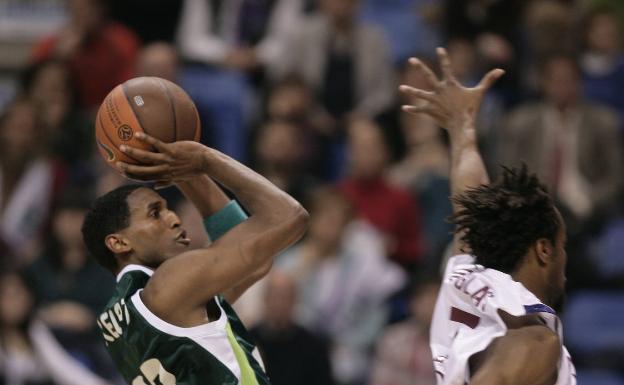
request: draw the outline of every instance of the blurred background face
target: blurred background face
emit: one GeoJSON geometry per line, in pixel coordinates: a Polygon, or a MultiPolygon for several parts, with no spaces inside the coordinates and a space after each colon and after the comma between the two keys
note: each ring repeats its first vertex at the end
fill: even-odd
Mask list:
{"type": "Polygon", "coordinates": [[[138,76],[153,76],[160,77],[176,83],[178,70],[178,56],[174,47],[165,43],[154,43],[145,47],[141,52],[138,62],[138,69],[137,67],[138,76]]]}
{"type": "Polygon", "coordinates": [[[402,128],[407,147],[417,147],[424,144],[440,141],[442,136],[441,131],[442,129],[437,126],[432,118],[424,114],[419,114],[415,115],[411,114],[405,114],[401,116],[402,124],[402,128]]]}
{"type": "Polygon", "coordinates": [[[29,96],[34,100],[40,103],[48,103],[62,101],[67,101],[71,98],[70,79],[70,75],[68,69],[62,64],[58,62],[50,62],[42,67],[35,76],[29,91],[29,96]]]}
{"type": "Polygon", "coordinates": [[[3,146],[3,150],[4,155],[13,160],[27,158],[31,155],[36,147],[35,142],[37,141],[38,129],[37,111],[31,103],[23,101],[16,103],[10,107],[0,129],[0,142],[3,146]]]}
{"type": "Polygon", "coordinates": [[[301,159],[303,150],[298,136],[299,128],[292,124],[284,122],[272,122],[263,127],[260,133],[257,144],[257,152],[260,162],[266,165],[273,166],[280,168],[290,168],[297,164],[301,159]]]}
{"type": "Polygon", "coordinates": [[[574,63],[570,59],[561,57],[562,58],[553,58],[549,60],[544,69],[542,78],[544,94],[547,100],[560,108],[565,108],[573,105],[578,102],[580,95],[580,87],[578,70],[574,63]]]}
{"type": "Polygon", "coordinates": [[[269,116],[274,119],[286,119],[295,120],[305,115],[309,107],[312,103],[309,91],[303,84],[291,83],[293,84],[284,84],[273,91],[269,99],[268,108],[269,116]]]}
{"type": "Polygon", "coordinates": [[[101,24],[104,17],[104,10],[100,0],[68,0],[68,4],[71,21],[72,26],[83,33],[94,32],[101,24]]]}
{"type": "Polygon", "coordinates": [[[320,0],[320,6],[322,11],[326,15],[333,21],[338,24],[349,23],[353,20],[358,9],[359,5],[359,0],[320,0]]]}
{"type": "Polygon", "coordinates": [[[351,207],[347,200],[337,192],[329,190],[317,193],[313,200],[308,235],[310,238],[324,249],[329,250],[334,250],[339,248],[345,228],[351,219],[351,207]]]}
{"type": "Polygon", "coordinates": [[[0,325],[7,326],[18,326],[26,320],[34,304],[34,300],[31,293],[18,275],[14,274],[10,274],[0,278],[0,325]]]}
{"type": "Polygon", "coordinates": [[[81,227],[86,211],[82,209],[74,208],[66,208],[64,209],[60,209],[53,218],[53,232],[58,241],[67,247],[71,247],[82,246],[83,243],[81,231],[81,227]]]}
{"type": "Polygon", "coordinates": [[[620,30],[618,22],[614,14],[600,13],[593,16],[589,23],[586,35],[586,42],[589,50],[606,54],[614,54],[618,52],[620,48],[620,30]]]}
{"type": "Polygon", "coordinates": [[[284,273],[275,270],[268,276],[264,300],[265,306],[264,305],[265,319],[268,323],[283,326],[289,325],[292,321],[294,308],[296,303],[296,285],[293,279],[284,273]]]}
{"type": "Polygon", "coordinates": [[[382,175],[389,161],[389,154],[381,132],[381,128],[371,121],[361,120],[357,120],[350,124],[348,135],[348,144],[350,171],[352,176],[365,179],[374,178],[382,175]]]}

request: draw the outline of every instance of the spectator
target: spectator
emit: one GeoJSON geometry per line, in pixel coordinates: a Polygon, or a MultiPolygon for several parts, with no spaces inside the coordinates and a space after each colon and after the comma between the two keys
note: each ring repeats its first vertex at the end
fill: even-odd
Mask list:
{"type": "Polygon", "coordinates": [[[108,385],[109,383],[96,376],[83,367],[63,350],[44,323],[38,319],[35,313],[35,298],[34,294],[20,274],[9,272],[3,272],[0,276],[0,380],[3,384],[14,385],[108,385]]]}
{"type": "Polygon", "coordinates": [[[451,205],[449,200],[450,192],[448,180],[450,167],[448,140],[443,130],[435,125],[434,121],[425,115],[402,114],[400,119],[407,146],[407,153],[404,158],[390,169],[389,178],[397,185],[411,192],[419,203],[422,212],[423,232],[426,242],[427,253],[426,268],[434,270],[439,266],[439,259],[450,240],[453,228],[446,220],[452,213],[451,205]]]}
{"type": "Polygon", "coordinates": [[[570,212],[577,221],[587,221],[592,215],[611,210],[621,186],[622,156],[620,145],[619,122],[614,112],[602,106],[588,103],[582,100],[579,68],[572,57],[559,54],[546,59],[541,73],[543,96],[541,100],[521,106],[510,114],[500,151],[502,163],[509,166],[524,160],[531,170],[535,170],[565,210],[570,212]]]}
{"type": "Polygon", "coordinates": [[[304,133],[301,127],[286,121],[276,121],[268,123],[261,128],[256,143],[256,151],[257,159],[256,170],[276,185],[299,201],[304,201],[306,192],[314,186],[315,180],[305,171],[304,133]]]}
{"type": "Polygon", "coordinates": [[[136,72],[138,76],[153,76],[160,77],[175,83],[179,83],[179,74],[180,70],[178,54],[174,46],[165,42],[154,42],[143,47],[138,56],[136,72]]]}
{"type": "Polygon", "coordinates": [[[24,74],[22,84],[25,94],[41,107],[42,122],[47,127],[50,137],[50,152],[56,158],[63,161],[68,166],[77,168],[84,167],[81,163],[89,159],[94,150],[93,124],[77,107],[77,98],[68,66],[62,61],[55,59],[48,59],[36,63],[30,66],[24,74]]]}
{"type": "Polygon", "coordinates": [[[297,320],[311,330],[322,334],[332,341],[331,359],[335,379],[342,384],[357,384],[365,379],[370,359],[369,352],[388,315],[388,308],[384,302],[405,283],[405,276],[401,269],[387,260],[382,239],[371,226],[353,217],[351,206],[341,193],[331,188],[324,188],[312,194],[309,207],[311,219],[308,235],[302,243],[286,252],[278,261],[278,268],[287,272],[296,279],[300,299],[297,308],[297,320]]]}
{"type": "Polygon", "coordinates": [[[381,112],[391,104],[394,89],[392,65],[388,50],[388,45],[381,33],[370,25],[358,22],[356,16],[359,6],[359,0],[320,0],[321,13],[305,21],[298,30],[294,30],[287,50],[288,55],[282,58],[277,71],[280,75],[295,74],[301,76],[318,97],[321,104],[337,122],[350,115],[360,115],[372,117],[381,112]]]}
{"type": "Polygon", "coordinates": [[[403,188],[392,185],[386,177],[389,156],[387,146],[380,127],[370,121],[364,120],[354,120],[351,124],[348,131],[348,176],[339,183],[340,188],[352,204],[359,215],[374,225],[385,237],[387,254],[396,262],[409,269],[414,269],[422,262],[421,258],[425,249],[423,242],[420,210],[412,196],[403,188]]]}
{"type": "Polygon", "coordinates": [[[622,32],[617,16],[612,8],[594,8],[586,17],[584,33],[584,52],[580,61],[583,73],[585,95],[588,99],[608,105],[617,110],[621,117],[624,117],[624,96],[621,91],[624,86],[624,58],[622,54],[620,37],[622,32]]]}
{"type": "Polygon", "coordinates": [[[429,331],[439,289],[439,283],[437,279],[428,278],[415,284],[410,296],[409,307],[410,319],[388,327],[377,342],[376,355],[373,370],[371,385],[436,385],[436,380],[432,360],[431,350],[429,346],[429,331]]]}
{"type": "Polygon", "coordinates": [[[49,211],[55,195],[55,187],[62,184],[62,170],[46,155],[47,132],[42,123],[40,111],[33,101],[26,99],[19,99],[11,104],[0,119],[0,184],[2,188],[0,196],[0,239],[19,260],[21,264],[28,262],[38,253],[41,245],[43,229],[48,219],[49,211]]]}
{"type": "Polygon", "coordinates": [[[128,29],[120,24],[108,20],[106,16],[106,2],[102,0],[67,0],[69,9],[69,21],[58,34],[42,39],[36,46],[33,53],[34,60],[38,61],[53,57],[63,60],[67,60],[74,79],[81,107],[93,112],[98,107],[105,97],[116,85],[134,76],[136,57],[139,45],[137,37],[128,29]]]}
{"type": "Polygon", "coordinates": [[[297,324],[294,318],[294,310],[297,300],[297,289],[296,284],[288,275],[275,270],[266,280],[266,286],[264,296],[264,319],[250,331],[257,342],[267,367],[267,373],[273,385],[332,385],[334,382],[331,376],[331,370],[328,347],[325,341],[297,324]]]}
{"type": "Polygon", "coordinates": [[[285,50],[285,38],[296,28],[302,9],[301,0],[280,0],[276,1],[256,0],[220,1],[198,0],[185,0],[183,7],[178,34],[178,41],[183,56],[187,59],[244,72],[254,70],[261,66],[270,66],[280,61],[289,54],[285,50]]]}

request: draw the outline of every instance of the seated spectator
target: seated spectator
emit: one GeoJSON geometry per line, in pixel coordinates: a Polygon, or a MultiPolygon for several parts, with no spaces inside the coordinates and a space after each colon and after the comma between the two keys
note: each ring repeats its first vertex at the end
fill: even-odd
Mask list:
{"type": "Polygon", "coordinates": [[[286,54],[276,65],[277,75],[298,74],[318,97],[321,104],[337,123],[347,116],[356,115],[372,117],[386,109],[392,101],[394,90],[392,62],[388,50],[388,45],[383,35],[371,25],[358,22],[356,16],[359,6],[359,0],[321,0],[320,5],[320,13],[307,19],[297,30],[293,30],[286,54]]]}
{"type": "Polygon", "coordinates": [[[74,359],[61,347],[45,324],[37,317],[35,309],[36,298],[32,290],[21,275],[13,272],[2,272],[0,276],[0,382],[4,384],[17,385],[109,385],[109,383],[90,372],[74,359]]]}
{"type": "Polygon", "coordinates": [[[61,169],[46,155],[47,133],[41,120],[41,114],[35,103],[27,99],[18,99],[11,104],[0,119],[0,186],[0,239],[19,260],[20,264],[28,263],[38,252],[41,245],[43,229],[47,222],[51,205],[54,199],[55,188],[61,185],[63,179],[61,169]]]}
{"type": "Polygon", "coordinates": [[[102,0],[67,0],[69,11],[69,19],[66,25],[55,35],[45,38],[36,45],[33,54],[34,61],[38,61],[53,57],[59,59],[67,61],[72,73],[81,107],[90,111],[95,111],[108,93],[117,85],[133,77],[135,69],[135,63],[139,42],[137,37],[128,29],[120,24],[110,21],[106,17],[106,2],[102,0]]]}
{"type": "Polygon", "coordinates": [[[275,1],[259,0],[225,1],[193,0],[184,0],[178,33],[178,42],[182,55],[186,59],[213,65],[223,68],[245,72],[254,70],[264,66],[269,67],[278,62],[288,55],[285,45],[286,37],[296,28],[303,9],[301,0],[279,0],[275,1]]]}
{"type": "Polygon", "coordinates": [[[416,283],[412,289],[409,304],[410,318],[400,323],[389,326],[378,340],[372,376],[371,385],[436,385],[436,378],[433,366],[431,350],[429,346],[429,331],[439,289],[439,283],[437,279],[430,278],[416,283]]]}
{"type": "Polygon", "coordinates": [[[584,35],[584,51],[580,62],[583,73],[584,87],[584,94],[588,99],[608,105],[617,110],[621,117],[624,117],[624,95],[621,91],[624,86],[624,57],[622,53],[620,36],[622,32],[615,10],[610,8],[594,8],[586,17],[584,35]]]}
{"type": "Polygon", "coordinates": [[[77,98],[70,71],[65,62],[53,58],[38,62],[30,66],[23,75],[22,84],[24,92],[28,97],[39,105],[41,109],[42,121],[46,126],[50,136],[50,149],[53,156],[71,167],[79,168],[84,167],[81,163],[89,159],[93,153],[95,145],[93,124],[82,111],[77,108],[77,98]]]}
{"type": "Polygon", "coordinates": [[[327,342],[297,324],[294,318],[294,309],[297,302],[297,289],[296,284],[288,275],[278,271],[274,271],[267,277],[264,295],[264,316],[260,323],[251,330],[252,335],[257,343],[266,366],[268,375],[273,385],[333,385],[327,342]]]}
{"type": "Polygon", "coordinates": [[[178,52],[174,46],[165,42],[154,42],[143,47],[138,55],[136,74],[138,76],[153,76],[162,78],[178,84],[179,80],[180,66],[178,52]]]}
{"type": "Polygon", "coordinates": [[[400,118],[401,126],[407,143],[407,154],[402,160],[390,169],[389,179],[397,185],[402,187],[411,192],[418,202],[422,212],[423,234],[426,242],[426,267],[433,270],[439,265],[439,256],[443,254],[444,249],[451,240],[453,227],[446,220],[452,213],[452,208],[449,200],[450,192],[448,180],[450,167],[448,140],[443,130],[435,125],[434,121],[426,115],[401,114],[400,118]]]}
{"type": "Polygon", "coordinates": [[[414,269],[422,262],[421,258],[425,249],[423,241],[420,210],[416,202],[407,190],[391,184],[387,177],[389,154],[381,128],[371,121],[363,120],[354,120],[350,125],[348,132],[348,165],[347,176],[339,183],[339,187],[354,207],[357,214],[375,226],[385,239],[387,253],[392,260],[409,269],[414,269]]]}
{"type": "Polygon", "coordinates": [[[298,321],[304,326],[327,337],[333,343],[331,355],[335,379],[342,384],[358,384],[366,377],[370,359],[369,352],[388,316],[386,300],[403,286],[406,276],[400,268],[387,260],[382,238],[370,225],[353,217],[351,204],[336,189],[325,188],[313,193],[309,207],[311,218],[308,234],[302,243],[287,251],[277,262],[277,268],[286,272],[294,278],[298,285],[299,301],[296,311],[298,321]]]}
{"type": "Polygon", "coordinates": [[[79,357],[94,370],[105,375],[112,367],[106,353],[101,346],[101,338],[95,327],[95,319],[112,294],[114,281],[110,274],[97,265],[88,255],[82,239],[81,226],[89,205],[88,192],[69,188],[55,209],[52,219],[52,230],[47,246],[42,254],[27,270],[28,277],[33,284],[40,302],[40,316],[47,323],[66,350],[79,357]]]}
{"type": "Polygon", "coordinates": [[[305,139],[303,129],[294,123],[283,121],[274,121],[266,124],[261,128],[256,141],[256,170],[276,185],[299,201],[305,201],[305,194],[315,185],[315,180],[305,170],[305,154],[304,149],[305,139]]]}
{"type": "Polygon", "coordinates": [[[543,98],[520,107],[510,113],[507,125],[502,134],[503,138],[500,148],[500,160],[503,165],[514,165],[524,160],[531,170],[535,171],[564,209],[571,214],[570,227],[574,228],[574,220],[583,222],[600,213],[611,211],[621,186],[622,160],[621,140],[617,115],[611,110],[602,106],[588,103],[582,99],[579,69],[573,57],[558,54],[548,58],[544,64],[541,73],[543,98]]]}

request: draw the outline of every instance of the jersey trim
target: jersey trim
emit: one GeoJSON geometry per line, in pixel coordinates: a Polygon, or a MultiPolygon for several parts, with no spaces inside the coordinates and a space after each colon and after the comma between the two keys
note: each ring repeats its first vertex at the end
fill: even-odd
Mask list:
{"type": "Polygon", "coordinates": [[[220,333],[222,333],[227,322],[227,315],[221,305],[216,301],[219,307],[221,314],[218,320],[193,327],[180,327],[169,323],[163,320],[151,312],[143,302],[140,294],[143,289],[140,289],[130,298],[135,307],[148,323],[160,331],[177,337],[187,337],[209,335],[220,333]]]}
{"type": "Polygon", "coordinates": [[[124,275],[129,272],[134,271],[141,271],[145,273],[149,276],[151,277],[152,276],[154,272],[153,270],[141,265],[133,264],[129,264],[124,267],[119,273],[116,278],[117,282],[119,282],[123,276],[124,275]]]}

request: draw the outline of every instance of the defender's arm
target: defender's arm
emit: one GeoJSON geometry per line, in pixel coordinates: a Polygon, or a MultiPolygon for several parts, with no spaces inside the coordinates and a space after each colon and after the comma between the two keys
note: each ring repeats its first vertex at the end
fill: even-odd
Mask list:
{"type": "MultiPolygon", "coordinates": [[[[453,197],[469,189],[489,182],[489,178],[477,146],[477,138],[475,124],[478,111],[484,94],[491,86],[504,72],[499,69],[492,70],[482,79],[478,86],[471,88],[464,87],[455,78],[452,71],[451,63],[446,52],[443,48],[438,48],[437,51],[441,66],[443,77],[440,81],[432,70],[421,61],[415,58],[410,59],[409,63],[415,66],[427,80],[433,91],[427,91],[404,85],[400,86],[401,91],[417,99],[419,104],[404,106],[403,110],[409,113],[424,113],[432,117],[440,127],[444,128],[449,132],[451,151],[451,163],[450,178],[451,190],[453,197]]],[[[457,234],[454,242],[457,253],[461,250],[457,234]]],[[[457,213],[458,207],[453,203],[454,212],[457,213]]]]}

